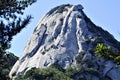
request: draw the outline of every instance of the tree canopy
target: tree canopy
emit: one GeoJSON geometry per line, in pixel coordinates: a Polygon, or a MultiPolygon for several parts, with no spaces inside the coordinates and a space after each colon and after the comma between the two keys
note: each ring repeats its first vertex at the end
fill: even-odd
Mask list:
{"type": "MultiPolygon", "coordinates": [[[[31,15],[26,16],[26,17],[25,19],[22,15],[24,14],[24,10],[29,6],[33,4],[33,3],[37,1],[35,0],[0,0],[0,72],[4,67],[4,63],[5,65],[4,58],[4,57],[6,53],[6,49],[9,49],[10,47],[10,43],[13,37],[14,36],[18,33],[24,28],[25,28],[27,24],[29,24],[30,21],[32,17],[31,16],[31,15]]],[[[2,75],[2,73],[0,73],[0,80],[2,79],[3,80],[1,77],[2,75]]]]}
{"type": "Polygon", "coordinates": [[[26,8],[33,3],[37,1],[35,0],[0,0],[0,51],[3,51],[11,47],[10,46],[9,44],[12,39],[12,37],[21,31],[30,21],[30,19],[33,18],[29,15],[25,18],[21,18],[20,15],[23,15],[23,12],[25,8],[26,8]]]}

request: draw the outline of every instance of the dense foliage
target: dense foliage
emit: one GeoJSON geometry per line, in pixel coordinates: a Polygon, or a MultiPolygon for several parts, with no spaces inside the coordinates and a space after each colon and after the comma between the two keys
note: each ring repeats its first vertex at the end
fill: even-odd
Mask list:
{"type": "MultiPolygon", "coordinates": [[[[51,66],[48,68],[43,69],[33,68],[28,71],[24,74],[23,75],[19,75],[15,80],[86,80],[87,76],[87,75],[92,74],[96,76],[97,75],[97,71],[95,71],[95,70],[91,68],[92,69],[86,69],[86,70],[82,68],[83,69],[79,69],[79,66],[77,69],[75,66],[71,66],[65,69],[64,69],[61,67],[57,65],[58,66],[54,65],[56,66],[51,66]]],[[[92,78],[89,79],[92,80],[92,78]]]]}
{"type": "Polygon", "coordinates": [[[20,75],[14,80],[71,80],[70,77],[69,77],[66,75],[61,71],[53,67],[50,67],[46,69],[42,69],[32,68],[31,70],[27,71],[25,75],[20,75]]]}
{"type": "Polygon", "coordinates": [[[120,65],[120,52],[113,50],[111,50],[113,49],[109,47],[111,46],[106,46],[106,45],[102,43],[98,43],[100,44],[97,44],[96,49],[97,54],[95,55],[99,57],[99,58],[103,58],[102,57],[107,60],[112,60],[118,65],[120,65]]]}
{"type": "Polygon", "coordinates": [[[99,57],[104,57],[106,60],[108,58],[108,54],[112,53],[112,51],[110,47],[111,46],[107,46],[101,43],[99,44],[97,44],[96,48],[96,52],[99,54],[95,54],[99,57]]]}
{"type": "Polygon", "coordinates": [[[6,49],[11,47],[10,46],[9,44],[12,39],[12,37],[18,33],[30,22],[31,16],[27,16],[26,18],[21,18],[23,17],[19,16],[23,14],[23,10],[30,5],[36,1],[37,0],[0,0],[0,52],[6,50],[6,49]]]}
{"type": "MultiPolygon", "coordinates": [[[[32,17],[29,15],[25,18],[22,17],[24,9],[27,8],[27,7],[37,1],[35,0],[0,0],[0,72],[1,70],[0,76],[0,80],[7,80],[3,78],[3,75],[4,73],[7,74],[8,77],[8,71],[7,73],[5,72],[10,70],[5,69],[7,70],[3,70],[5,66],[5,64],[6,64],[8,63],[4,61],[6,61],[5,56],[9,54],[6,54],[6,49],[10,48],[10,43],[13,37],[14,36],[22,30],[30,21],[32,17]]],[[[13,66],[13,64],[10,65],[13,66]]],[[[7,65],[6,67],[8,67],[7,65]]]]}
{"type": "MultiPolygon", "coordinates": [[[[92,80],[96,77],[100,79],[106,79],[106,80],[108,79],[109,80],[108,77],[104,76],[102,77],[100,76],[101,74],[97,68],[95,68],[96,64],[97,64],[96,61],[92,60],[84,60],[82,55],[86,53],[83,52],[82,53],[78,53],[80,54],[75,58],[77,62],[77,65],[75,66],[70,66],[65,69],[62,68],[59,64],[55,63],[48,68],[42,69],[33,68],[26,72],[25,75],[20,75],[15,79],[18,80],[88,80],[86,79],[92,80]]],[[[99,59],[111,60],[117,64],[120,65],[120,53],[114,50],[109,46],[104,45],[106,44],[100,43],[96,45],[95,52],[96,50],[95,56],[101,58],[99,59]]]]}
{"type": "Polygon", "coordinates": [[[8,75],[12,67],[18,59],[18,57],[16,57],[13,53],[7,52],[3,57],[2,59],[3,63],[0,67],[1,72],[0,79],[1,80],[8,80],[9,78],[9,76],[8,75]]]}

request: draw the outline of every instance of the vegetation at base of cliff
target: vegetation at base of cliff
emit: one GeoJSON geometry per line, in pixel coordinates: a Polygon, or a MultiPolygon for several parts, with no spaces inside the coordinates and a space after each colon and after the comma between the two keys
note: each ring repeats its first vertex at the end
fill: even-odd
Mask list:
{"type": "Polygon", "coordinates": [[[9,80],[9,76],[8,75],[12,67],[18,59],[18,57],[17,57],[12,53],[8,52],[3,56],[2,61],[2,65],[0,65],[0,71],[1,69],[0,74],[1,72],[0,76],[0,80],[9,80]]]}
{"type": "Polygon", "coordinates": [[[32,68],[31,70],[27,71],[25,75],[20,75],[14,80],[71,80],[70,77],[69,77],[66,75],[61,71],[60,71],[57,69],[53,67],[48,67],[50,68],[42,69],[32,68]]]}
{"type": "Polygon", "coordinates": [[[120,52],[117,52],[113,50],[111,50],[113,49],[109,46],[104,45],[106,44],[101,43],[97,44],[97,45],[95,49],[97,54],[94,55],[97,56],[100,58],[102,58],[102,57],[106,60],[110,60],[114,61],[117,65],[120,65],[120,52]]]}
{"type": "MultiPolygon", "coordinates": [[[[102,79],[106,79],[110,80],[108,78],[104,76],[103,77],[99,76],[101,75],[97,69],[95,67],[96,65],[94,61],[90,60],[85,60],[83,59],[82,61],[83,56],[82,58],[82,55],[86,54],[83,52],[81,53],[75,58],[78,64],[75,66],[70,66],[65,69],[62,68],[59,64],[55,63],[49,67],[44,69],[33,68],[26,72],[25,75],[20,75],[14,80],[86,80],[88,79],[93,80],[93,78],[101,79],[104,78],[102,79]]],[[[99,57],[100,59],[103,58],[106,60],[111,60],[117,64],[118,65],[120,65],[120,52],[116,53],[115,52],[117,51],[112,50],[112,48],[102,43],[100,43],[96,46],[95,50],[96,52],[95,56],[99,57]]]]}
{"type": "MultiPolygon", "coordinates": [[[[95,70],[91,68],[87,69],[82,68],[79,66],[78,68],[74,66],[70,66],[65,69],[63,69],[59,64],[55,64],[47,68],[43,69],[33,68],[28,71],[24,74],[23,75],[19,75],[15,80],[86,80],[87,79],[87,75],[91,74],[95,76],[99,76],[96,74],[98,74],[96,70],[95,72],[95,70]]],[[[92,77],[88,78],[92,80],[92,77]]]]}

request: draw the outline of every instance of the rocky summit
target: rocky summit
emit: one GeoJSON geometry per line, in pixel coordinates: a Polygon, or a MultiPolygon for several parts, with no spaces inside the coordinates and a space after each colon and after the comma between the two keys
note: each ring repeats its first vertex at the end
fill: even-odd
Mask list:
{"type": "MultiPolygon", "coordinates": [[[[55,63],[59,64],[63,68],[65,69],[70,66],[74,66],[78,68],[78,65],[81,64],[81,65],[85,71],[90,73],[83,73],[83,74],[86,79],[81,79],[82,80],[89,80],[90,76],[92,80],[120,80],[120,67],[112,60],[107,60],[103,58],[98,58],[98,56],[93,55],[98,53],[95,51],[95,47],[96,47],[98,43],[102,43],[106,45],[106,46],[110,46],[114,51],[118,52],[120,48],[120,42],[119,42],[108,32],[104,30],[100,27],[95,25],[85,14],[83,11],[83,9],[82,5],[73,5],[67,4],[65,5],[61,5],[54,8],[47,13],[41,20],[35,29],[23,52],[23,54],[15,64],[12,69],[9,75],[12,78],[18,75],[23,74],[27,71],[34,67],[42,69],[50,66],[55,63]],[[94,71],[94,73],[91,72],[94,71]]],[[[83,75],[78,73],[79,74],[74,75],[74,80],[78,80],[80,79],[77,75],[83,75]]]]}

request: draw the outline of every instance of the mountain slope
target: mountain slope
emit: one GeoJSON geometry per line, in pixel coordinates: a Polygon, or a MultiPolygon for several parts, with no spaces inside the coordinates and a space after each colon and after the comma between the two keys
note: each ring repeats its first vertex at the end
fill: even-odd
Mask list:
{"type": "MultiPolygon", "coordinates": [[[[107,61],[103,60],[99,61],[98,57],[92,55],[95,54],[95,48],[98,43],[103,43],[106,45],[108,45],[117,52],[120,48],[120,42],[119,42],[116,40],[114,38],[111,34],[101,28],[97,26],[87,17],[83,11],[83,7],[80,5],[72,5],[66,4],[68,5],[62,5],[55,8],[48,12],[39,23],[35,29],[30,39],[23,52],[23,54],[13,67],[10,73],[10,76],[11,78],[17,75],[23,74],[24,73],[28,70],[34,67],[42,69],[42,68],[46,68],[55,63],[56,63],[63,67],[64,69],[68,67],[69,66],[76,66],[80,63],[77,63],[76,56],[77,58],[80,54],[82,56],[81,61],[87,60],[88,61],[92,62],[92,68],[93,68],[99,71],[103,71],[100,74],[108,75],[112,80],[119,80],[120,78],[118,79],[112,79],[114,78],[109,76],[112,74],[112,71],[111,69],[115,67],[115,70],[113,70],[113,73],[116,69],[115,64],[113,61],[107,61]],[[111,73],[108,73],[108,71],[110,72],[111,70],[111,73]],[[100,65],[104,65],[104,67],[102,66],[100,65]]],[[[86,67],[90,66],[89,65],[86,61],[83,65],[86,67]]],[[[115,74],[117,75],[120,74],[119,72],[115,74]]]]}

